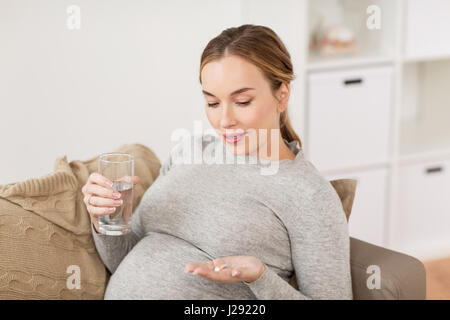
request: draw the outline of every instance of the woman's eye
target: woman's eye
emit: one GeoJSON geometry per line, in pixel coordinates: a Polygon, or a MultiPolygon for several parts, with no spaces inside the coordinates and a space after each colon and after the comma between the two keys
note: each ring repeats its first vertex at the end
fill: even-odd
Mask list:
{"type": "MultiPolygon", "coordinates": [[[[250,104],[252,100],[248,100],[250,101],[241,102],[237,102],[235,103],[241,106],[245,106],[250,104]]],[[[215,102],[217,103],[208,103],[208,107],[214,108],[215,107],[220,103],[215,102]]]]}
{"type": "Polygon", "coordinates": [[[237,104],[242,105],[246,105],[250,104],[251,100],[244,102],[237,102],[237,104]]]}

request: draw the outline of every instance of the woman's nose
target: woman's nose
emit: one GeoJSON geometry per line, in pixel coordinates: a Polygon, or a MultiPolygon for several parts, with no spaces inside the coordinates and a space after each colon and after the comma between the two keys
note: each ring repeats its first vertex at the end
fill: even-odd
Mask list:
{"type": "Polygon", "coordinates": [[[225,128],[232,126],[236,123],[236,119],[235,118],[234,113],[231,106],[229,106],[225,105],[223,109],[222,115],[221,118],[221,125],[224,129],[225,128]]]}

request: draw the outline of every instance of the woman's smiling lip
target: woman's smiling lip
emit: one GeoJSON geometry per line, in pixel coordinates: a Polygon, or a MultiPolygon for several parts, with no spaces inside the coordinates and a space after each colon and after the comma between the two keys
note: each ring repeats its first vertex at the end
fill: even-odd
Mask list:
{"type": "Polygon", "coordinates": [[[222,134],[223,137],[228,143],[235,144],[240,141],[243,137],[247,135],[249,133],[246,131],[242,132],[241,130],[240,132],[234,133],[228,133],[222,134]]]}

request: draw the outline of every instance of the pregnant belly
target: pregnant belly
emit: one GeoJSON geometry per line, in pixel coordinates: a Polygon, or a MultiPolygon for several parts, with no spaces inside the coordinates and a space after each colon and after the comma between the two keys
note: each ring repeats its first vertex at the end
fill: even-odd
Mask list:
{"type": "Polygon", "coordinates": [[[231,283],[223,283],[211,281],[190,273],[185,273],[184,268],[189,262],[208,261],[214,258],[203,251],[187,242],[179,238],[167,234],[155,233],[150,233],[140,241],[136,245],[123,260],[110,279],[105,294],[105,299],[149,299],[168,300],[191,299],[245,299],[252,300],[256,298],[246,284],[241,282],[231,283]]]}

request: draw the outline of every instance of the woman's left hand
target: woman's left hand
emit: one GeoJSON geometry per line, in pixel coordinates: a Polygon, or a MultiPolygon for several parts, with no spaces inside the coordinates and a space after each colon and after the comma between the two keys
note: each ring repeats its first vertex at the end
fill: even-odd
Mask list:
{"type": "Polygon", "coordinates": [[[229,256],[219,258],[206,262],[194,262],[190,263],[185,266],[185,272],[190,272],[200,276],[208,280],[227,283],[231,283],[244,281],[249,283],[258,279],[263,273],[265,269],[265,265],[258,258],[251,256],[229,256]],[[225,264],[228,266],[219,271],[215,271],[215,267],[220,267],[225,264]]]}

